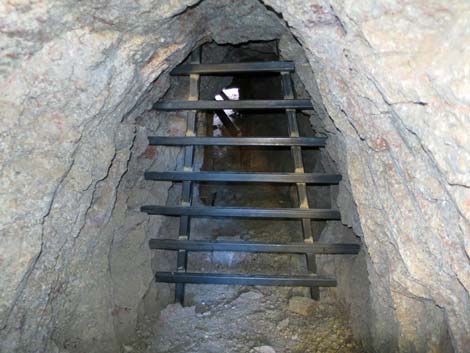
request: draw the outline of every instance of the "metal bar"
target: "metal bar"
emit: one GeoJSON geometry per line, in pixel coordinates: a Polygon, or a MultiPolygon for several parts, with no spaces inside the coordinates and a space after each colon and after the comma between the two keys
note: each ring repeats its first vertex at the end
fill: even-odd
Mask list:
{"type": "Polygon", "coordinates": [[[230,118],[225,112],[224,110],[217,110],[215,112],[224,126],[225,126],[227,130],[232,136],[236,136],[240,135],[240,131],[233,122],[230,118]]]}
{"type": "Polygon", "coordinates": [[[301,174],[297,173],[253,173],[231,172],[145,172],[145,179],[148,180],[173,181],[185,181],[187,180],[209,182],[251,182],[274,183],[305,183],[321,185],[331,185],[338,184],[341,179],[341,175],[330,174],[312,173],[301,174]]]}
{"type": "MultiPolygon", "coordinates": [[[[197,101],[199,98],[199,74],[190,74],[189,93],[188,101],[197,101]]],[[[184,181],[182,186],[181,205],[183,206],[191,206],[192,202],[192,181],[184,181]]],[[[189,239],[190,233],[190,218],[184,214],[180,219],[179,230],[179,239],[184,240],[189,239]]],[[[187,113],[187,122],[186,137],[192,137],[196,135],[196,110],[189,110],[187,113]]],[[[194,146],[186,145],[184,151],[184,159],[183,166],[186,171],[193,171],[194,146]]],[[[187,264],[187,252],[183,249],[179,249],[177,256],[177,272],[186,272],[187,264]]],[[[183,304],[184,302],[184,284],[177,284],[175,288],[175,300],[183,304]]],[[[200,63],[200,48],[196,48],[191,55],[191,63],[196,64],[200,63]]]]}
{"type": "Polygon", "coordinates": [[[279,275],[258,275],[236,274],[205,273],[157,272],[155,276],[157,282],[174,283],[210,284],[248,285],[271,286],[295,286],[310,287],[314,286],[333,287],[337,285],[336,279],[324,276],[314,275],[285,276],[279,275]]]}
{"type": "Polygon", "coordinates": [[[173,250],[183,249],[189,251],[221,251],[244,252],[278,253],[301,254],[357,254],[360,250],[360,244],[335,244],[317,243],[313,244],[297,243],[275,243],[220,241],[196,240],[159,239],[158,239],[150,239],[149,243],[150,249],[173,250]]]}
{"type": "Polygon", "coordinates": [[[331,220],[340,220],[340,215],[339,211],[331,209],[314,209],[292,208],[249,208],[227,207],[192,207],[145,205],[141,207],[141,211],[153,215],[182,216],[205,217],[231,217],[254,218],[281,218],[304,219],[331,220]]]}
{"type": "Polygon", "coordinates": [[[219,110],[223,109],[246,110],[262,110],[285,109],[314,109],[310,100],[304,100],[288,99],[286,100],[242,100],[220,101],[205,100],[193,101],[188,100],[186,101],[161,101],[154,104],[152,109],[161,110],[219,110]]]}
{"type": "Polygon", "coordinates": [[[273,62],[260,62],[238,63],[214,64],[189,64],[181,65],[172,70],[171,75],[207,74],[220,75],[229,75],[237,73],[269,72],[279,72],[283,71],[288,72],[293,72],[295,69],[295,65],[293,62],[281,61],[275,61],[273,62]]]}
{"type": "MultiPolygon", "coordinates": [[[[291,151],[294,162],[295,173],[302,174],[304,173],[304,168],[301,147],[297,146],[291,147],[291,151]]],[[[281,72],[284,99],[294,99],[294,93],[292,85],[290,73],[286,72],[281,72]]],[[[294,138],[299,136],[299,130],[295,110],[287,110],[289,136],[294,138]]],[[[297,190],[299,201],[299,207],[303,209],[308,209],[309,207],[306,185],[305,183],[297,183],[297,190]]],[[[314,240],[313,237],[313,232],[311,223],[311,219],[305,217],[302,221],[302,226],[304,241],[307,244],[312,244],[314,240]]],[[[312,273],[317,273],[316,259],[314,254],[307,254],[306,257],[308,270],[312,273]]],[[[311,297],[317,301],[320,297],[319,288],[311,288],[311,297]]]]}
{"type": "Polygon", "coordinates": [[[219,94],[223,99],[224,100],[229,101],[227,100],[231,100],[225,93],[223,90],[219,92],[219,94]]]}
{"type": "MultiPolygon", "coordinates": [[[[218,115],[218,116],[222,123],[226,128],[230,134],[230,135],[235,136],[236,136],[240,135],[240,131],[225,112],[224,110],[218,110],[214,112],[218,115]]],[[[222,91],[220,91],[219,94],[224,100],[230,100],[228,96],[222,91]]]]}
{"type": "Polygon", "coordinates": [[[294,146],[317,147],[322,147],[326,146],[326,138],[320,137],[299,137],[295,138],[281,137],[187,137],[153,136],[149,136],[149,145],[174,145],[178,146],[185,145],[208,145],[231,146],[294,146]]]}

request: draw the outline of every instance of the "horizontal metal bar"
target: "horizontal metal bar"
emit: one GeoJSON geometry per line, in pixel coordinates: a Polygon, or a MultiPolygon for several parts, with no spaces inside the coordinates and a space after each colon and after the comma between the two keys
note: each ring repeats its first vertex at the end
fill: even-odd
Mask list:
{"type": "Polygon", "coordinates": [[[265,62],[230,63],[222,64],[184,64],[179,66],[172,70],[171,75],[209,74],[218,75],[229,75],[237,73],[269,72],[295,72],[295,66],[294,62],[282,61],[267,61],[265,62]]]}
{"type": "Polygon", "coordinates": [[[183,101],[161,101],[154,104],[152,109],[161,110],[215,110],[228,109],[241,110],[245,109],[254,110],[292,109],[314,109],[310,100],[305,100],[289,99],[287,100],[234,100],[226,101],[228,100],[219,101],[215,100],[183,101]]]}
{"type": "Polygon", "coordinates": [[[152,180],[175,181],[197,181],[220,182],[252,182],[275,183],[303,183],[329,185],[338,184],[341,179],[341,175],[330,174],[312,173],[252,173],[230,172],[145,172],[145,180],[152,180]]]}
{"type": "Polygon", "coordinates": [[[149,145],[175,145],[179,146],[188,145],[206,145],[229,146],[289,146],[323,147],[326,146],[326,137],[186,137],[180,136],[176,137],[166,136],[149,136],[149,145]]]}
{"type": "Polygon", "coordinates": [[[149,243],[150,249],[173,250],[183,249],[189,251],[222,251],[245,252],[278,253],[305,254],[357,254],[360,249],[360,244],[338,244],[316,243],[312,244],[300,243],[273,243],[230,241],[189,240],[165,239],[150,239],[149,243]]]}
{"type": "Polygon", "coordinates": [[[250,285],[269,286],[286,286],[319,287],[333,287],[337,285],[336,279],[329,277],[312,274],[308,275],[289,276],[275,275],[259,275],[237,274],[204,273],[176,272],[157,272],[155,276],[157,282],[174,283],[212,284],[250,285]]]}
{"type": "Polygon", "coordinates": [[[205,217],[231,217],[254,218],[287,218],[300,219],[305,218],[321,220],[340,220],[340,212],[332,209],[312,209],[290,208],[248,208],[226,207],[195,207],[173,206],[165,206],[147,205],[141,207],[141,211],[153,215],[182,216],[205,217]]]}

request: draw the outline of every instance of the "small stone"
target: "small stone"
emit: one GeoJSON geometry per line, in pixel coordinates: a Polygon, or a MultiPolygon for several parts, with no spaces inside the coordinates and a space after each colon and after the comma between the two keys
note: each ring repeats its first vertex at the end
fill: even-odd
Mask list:
{"type": "Polygon", "coordinates": [[[250,291],[241,294],[238,299],[242,300],[251,301],[255,301],[260,300],[263,296],[263,294],[259,292],[254,291],[250,291]]]}
{"type": "Polygon", "coordinates": [[[124,352],[129,353],[134,351],[132,346],[127,345],[123,345],[123,348],[124,352]]]}
{"type": "Polygon", "coordinates": [[[288,310],[303,316],[307,316],[312,314],[316,309],[318,307],[318,303],[311,299],[312,298],[305,297],[295,296],[289,299],[288,310]]]}
{"type": "Polygon", "coordinates": [[[254,348],[254,352],[259,353],[276,353],[276,351],[270,346],[259,346],[254,348]]]}
{"type": "Polygon", "coordinates": [[[279,331],[283,330],[288,327],[289,323],[289,318],[287,318],[283,320],[278,323],[277,328],[279,331]]]}
{"type": "Polygon", "coordinates": [[[208,305],[204,302],[196,304],[195,310],[196,314],[203,314],[209,311],[210,311],[210,306],[208,305]]]}

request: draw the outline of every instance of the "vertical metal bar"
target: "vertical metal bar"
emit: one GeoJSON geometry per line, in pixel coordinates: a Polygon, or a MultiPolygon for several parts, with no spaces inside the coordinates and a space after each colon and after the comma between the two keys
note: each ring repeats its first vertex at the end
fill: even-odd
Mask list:
{"type": "MultiPolygon", "coordinates": [[[[192,200],[192,181],[184,181],[182,184],[182,188],[181,205],[187,207],[191,206],[192,200]]],[[[199,74],[191,74],[190,78],[189,95],[188,100],[197,101],[199,98],[199,74]]],[[[181,216],[179,228],[179,240],[188,240],[190,233],[190,216],[181,216]]],[[[187,125],[186,136],[191,137],[196,136],[196,116],[197,112],[195,110],[187,111],[187,125]]],[[[191,145],[184,148],[184,171],[193,171],[194,147],[195,146],[191,145]]],[[[187,264],[187,251],[180,249],[177,255],[177,272],[186,272],[187,264]]],[[[177,283],[175,286],[175,301],[184,304],[184,297],[185,287],[184,283],[177,283]]],[[[197,48],[192,52],[190,60],[191,64],[200,64],[200,48],[197,48]]]]}
{"type": "MultiPolygon", "coordinates": [[[[292,109],[286,109],[288,120],[289,137],[299,137],[299,130],[296,115],[296,111],[292,109]]],[[[292,85],[290,72],[281,72],[284,99],[294,99],[294,94],[292,85]]],[[[295,173],[304,173],[304,167],[302,155],[302,151],[300,146],[292,146],[291,149],[292,155],[294,162],[295,173]]],[[[301,208],[309,208],[309,203],[307,193],[306,183],[296,183],[300,207],[301,208]]],[[[302,219],[302,224],[304,243],[309,244],[313,244],[314,240],[312,227],[310,219],[302,219]]],[[[310,273],[316,273],[317,269],[315,255],[311,254],[307,254],[306,257],[308,269],[310,273]]],[[[319,287],[311,287],[311,297],[316,300],[320,299],[319,287]]]]}

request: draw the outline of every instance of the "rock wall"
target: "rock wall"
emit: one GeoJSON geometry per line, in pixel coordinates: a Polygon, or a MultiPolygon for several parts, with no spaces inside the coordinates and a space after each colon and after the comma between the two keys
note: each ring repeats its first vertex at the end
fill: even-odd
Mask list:
{"type": "MultiPolygon", "coordinates": [[[[263,3],[254,0],[230,1],[203,0],[144,1],[112,0],[107,2],[58,0],[28,2],[13,0],[0,4],[0,91],[0,229],[1,235],[0,348],[6,352],[116,352],[135,327],[136,312],[143,297],[160,298],[169,294],[151,291],[150,255],[145,240],[159,228],[159,219],[142,216],[137,208],[145,201],[164,203],[169,185],[143,183],[142,171],[149,167],[168,169],[175,164],[175,155],[145,147],[145,135],[150,132],[176,134],[182,131],[181,120],[165,121],[166,116],[145,112],[168,88],[167,70],[183,60],[194,46],[213,39],[222,44],[283,38],[285,49],[299,41],[309,65],[302,66],[300,76],[318,108],[318,122],[330,136],[330,145],[326,152],[345,179],[337,198],[346,223],[363,238],[370,285],[364,329],[357,332],[372,352],[440,352],[448,334],[456,352],[466,352],[470,346],[469,271],[469,119],[468,72],[468,1],[405,1],[267,0],[263,3]]],[[[357,307],[354,297],[346,300],[357,307]]]]}
{"type": "MultiPolygon", "coordinates": [[[[306,79],[308,72],[300,75],[315,102],[323,102],[325,110],[318,109],[319,120],[312,123],[324,126],[324,131],[330,135],[328,153],[335,167],[346,178],[340,188],[337,201],[343,214],[343,222],[352,226],[355,233],[362,236],[366,251],[370,285],[369,298],[364,308],[367,314],[361,333],[366,347],[377,352],[414,352],[449,351],[468,352],[470,348],[469,257],[469,174],[469,142],[470,110],[468,93],[469,63],[461,58],[468,56],[470,37],[467,29],[470,7],[467,1],[379,1],[283,1],[269,0],[264,2],[281,14],[302,47],[317,80],[306,79]]],[[[363,300],[352,295],[346,301],[354,305],[363,300]]],[[[349,288],[349,294],[361,294],[359,289],[349,288]]],[[[338,268],[352,269],[349,263],[338,268]]],[[[352,321],[356,323],[357,316],[352,311],[352,321]]]]}
{"type": "Polygon", "coordinates": [[[160,170],[175,168],[175,154],[145,146],[147,133],[178,134],[185,128],[177,118],[145,112],[168,88],[168,70],[183,60],[196,45],[214,38],[221,42],[244,42],[250,39],[269,40],[277,38],[284,29],[274,13],[265,16],[266,10],[260,3],[244,2],[235,5],[229,1],[206,1],[198,6],[196,1],[86,1],[29,1],[14,0],[0,4],[0,78],[1,82],[0,205],[1,261],[0,294],[0,351],[6,352],[116,352],[133,333],[141,301],[168,300],[168,294],[152,291],[151,255],[147,247],[147,239],[159,229],[160,218],[141,215],[139,206],[147,202],[164,205],[169,184],[142,182],[142,172],[151,165],[160,170]],[[232,15],[237,21],[225,21],[232,15]]]}

